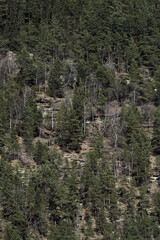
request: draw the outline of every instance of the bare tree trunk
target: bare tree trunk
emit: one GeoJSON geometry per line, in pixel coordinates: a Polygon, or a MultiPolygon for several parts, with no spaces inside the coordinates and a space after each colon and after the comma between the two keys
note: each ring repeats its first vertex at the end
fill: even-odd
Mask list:
{"type": "Polygon", "coordinates": [[[53,132],[54,124],[54,116],[53,107],[52,109],[52,130],[53,132]]]}
{"type": "Polygon", "coordinates": [[[103,131],[104,137],[107,129],[107,114],[105,112],[105,115],[103,127],[103,131]]]}
{"type": "Polygon", "coordinates": [[[117,178],[118,180],[119,174],[117,160],[117,148],[118,136],[116,122],[116,104],[115,107],[114,116],[111,122],[112,126],[112,130],[114,135],[114,146],[115,160],[115,165],[114,163],[115,167],[114,165],[115,178],[117,178]]]}
{"type": "Polygon", "coordinates": [[[26,104],[26,87],[24,90],[24,107],[26,104]]]}
{"type": "Polygon", "coordinates": [[[83,123],[83,133],[85,137],[86,134],[86,108],[85,99],[84,101],[84,110],[83,123]]]}
{"type": "Polygon", "coordinates": [[[115,174],[115,178],[117,178],[118,180],[119,176],[119,169],[118,154],[118,136],[122,130],[122,126],[121,129],[117,123],[117,115],[116,104],[115,106],[114,115],[112,119],[111,120],[112,129],[114,137],[114,147],[115,161],[114,166],[115,174]]]}
{"type": "Polygon", "coordinates": [[[11,115],[11,109],[10,112],[10,132],[12,128],[12,115],[11,117],[12,113],[11,115]]]}

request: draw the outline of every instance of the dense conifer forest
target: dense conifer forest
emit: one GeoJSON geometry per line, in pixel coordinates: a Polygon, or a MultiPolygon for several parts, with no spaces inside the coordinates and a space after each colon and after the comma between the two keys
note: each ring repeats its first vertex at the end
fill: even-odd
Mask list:
{"type": "Polygon", "coordinates": [[[12,0],[0,0],[0,239],[5,240],[146,240],[160,240],[160,0],[154,0],[12,0]]]}

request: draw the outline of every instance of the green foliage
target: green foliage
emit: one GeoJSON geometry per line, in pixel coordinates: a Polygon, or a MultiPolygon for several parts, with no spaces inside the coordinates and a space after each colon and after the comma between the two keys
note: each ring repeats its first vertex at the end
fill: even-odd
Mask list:
{"type": "Polygon", "coordinates": [[[132,133],[132,138],[131,136],[130,142],[126,147],[126,148],[123,153],[123,157],[125,161],[126,171],[127,169],[126,173],[129,175],[129,179],[132,176],[137,186],[139,186],[147,183],[148,182],[149,172],[149,165],[150,145],[150,140],[146,134],[143,129],[139,129],[139,131],[136,131],[132,133]],[[143,152],[142,150],[143,148],[143,152]]]}
{"type": "Polygon", "coordinates": [[[160,192],[156,193],[153,200],[154,204],[154,214],[156,217],[159,224],[160,222],[160,193],[158,193],[160,192]]]}
{"type": "Polygon", "coordinates": [[[127,139],[127,143],[129,143],[131,139],[133,132],[139,131],[141,121],[141,117],[137,107],[134,104],[134,106],[127,108],[128,109],[122,108],[120,116],[121,117],[120,121],[123,128],[123,132],[127,139]]]}
{"type": "Polygon", "coordinates": [[[33,149],[32,142],[34,138],[39,132],[39,128],[41,124],[42,120],[42,115],[40,111],[41,110],[38,110],[35,102],[32,96],[28,98],[28,100],[24,109],[24,111],[22,119],[23,120],[22,125],[22,135],[24,139],[26,146],[27,151],[32,151],[33,149]]]}
{"type": "Polygon", "coordinates": [[[93,237],[94,235],[94,231],[92,225],[92,221],[89,219],[87,219],[87,227],[85,231],[86,240],[87,239],[89,239],[89,237],[93,237]]]}
{"type": "Polygon", "coordinates": [[[106,153],[104,152],[102,143],[99,137],[96,145],[95,143],[95,149],[89,152],[87,156],[85,167],[83,172],[82,179],[83,203],[85,207],[89,207],[91,209],[93,216],[95,216],[97,223],[97,230],[101,232],[105,231],[106,220],[105,219],[105,215],[103,215],[103,211],[108,210],[110,219],[111,221],[115,221],[115,219],[117,219],[118,214],[117,199],[117,195],[115,187],[115,183],[113,175],[108,164],[108,162],[105,155],[106,153]]]}
{"type": "Polygon", "coordinates": [[[100,85],[101,93],[104,97],[109,98],[109,86],[110,88],[113,84],[114,79],[112,73],[108,71],[107,70],[106,68],[100,65],[99,65],[97,70],[96,73],[96,77],[99,84],[100,85]]]}
{"type": "Polygon", "coordinates": [[[38,164],[42,164],[46,163],[46,162],[48,158],[48,150],[47,146],[40,141],[38,140],[36,143],[36,144],[34,152],[34,161],[38,164]]]}
{"type": "Polygon", "coordinates": [[[154,118],[153,132],[152,143],[153,152],[156,154],[159,154],[160,152],[160,137],[159,139],[160,133],[160,107],[157,107],[154,118]]]}
{"type": "Polygon", "coordinates": [[[3,210],[3,216],[10,224],[6,226],[5,233],[5,239],[9,239],[10,236],[12,240],[12,235],[18,240],[23,239],[27,239],[28,235],[28,228],[27,219],[25,213],[25,199],[21,181],[20,177],[13,172],[13,168],[6,162],[6,159],[2,159],[0,162],[0,171],[1,175],[0,179],[1,189],[1,195],[3,210]]]}
{"type": "Polygon", "coordinates": [[[28,52],[26,48],[23,48],[19,56],[20,68],[21,68],[19,73],[17,77],[19,84],[23,86],[25,84],[31,86],[36,84],[36,67],[34,61],[33,56],[31,56],[28,52]]]}
{"type": "Polygon", "coordinates": [[[71,106],[69,102],[67,103],[62,103],[60,110],[58,114],[57,120],[56,131],[59,145],[63,148],[67,149],[70,141],[70,134],[69,130],[70,126],[69,119],[70,121],[70,110],[71,106]]]}
{"type": "MultiPolygon", "coordinates": [[[[160,4],[158,0],[151,1],[145,0],[130,1],[118,0],[109,1],[103,0],[66,0],[62,1],[24,0],[9,1],[0,0],[0,99],[0,191],[2,223],[2,233],[4,240],[53,239],[78,239],[77,235],[81,231],[80,226],[87,225],[84,231],[84,239],[96,238],[101,239],[158,239],[159,235],[158,225],[160,221],[159,210],[159,193],[153,194],[147,191],[150,172],[149,168],[150,140],[142,126],[143,120],[140,114],[146,106],[143,104],[155,104],[157,108],[154,119],[152,146],[154,154],[159,155],[160,151],[159,134],[160,125],[159,121],[160,110],[158,106],[160,102],[160,73],[159,69],[160,61],[159,55],[160,43],[160,4]],[[33,147],[33,139],[39,135],[39,129],[42,124],[42,116],[36,105],[34,98],[29,95],[36,92],[39,86],[44,84],[49,95],[54,98],[61,98],[65,95],[64,90],[74,91],[72,101],[65,100],[57,116],[55,129],[57,142],[62,150],[80,152],[88,120],[95,131],[97,125],[91,122],[94,118],[94,113],[107,121],[108,130],[105,145],[109,150],[110,130],[110,115],[112,115],[112,104],[122,105],[132,105],[128,108],[122,108],[120,116],[120,129],[117,123],[119,144],[117,148],[116,157],[120,175],[117,184],[112,171],[111,158],[107,159],[107,154],[104,149],[102,136],[94,136],[94,144],[84,160],[83,155],[81,168],[76,160],[64,159],[55,149],[49,148],[39,140],[33,147]],[[13,168],[7,163],[15,158],[19,153],[18,135],[22,136],[28,153],[32,153],[37,168],[23,174],[23,169],[13,168]],[[16,63],[8,51],[13,51],[18,55],[16,63]],[[65,76],[64,70],[68,62],[71,63],[65,76]],[[85,215],[85,221],[78,219],[79,214],[85,215]],[[92,117],[87,113],[88,109],[93,109],[92,117]],[[120,214],[118,203],[123,210],[120,214]],[[15,64],[17,71],[13,72],[15,64]],[[125,180],[120,179],[124,176],[125,180]]],[[[159,175],[159,166],[155,167],[156,174],[159,175]]],[[[117,112],[114,116],[119,120],[117,112]]],[[[152,124],[152,115],[150,118],[150,124],[152,124]]]]}
{"type": "Polygon", "coordinates": [[[126,170],[128,170],[126,172],[129,176],[129,178],[133,177],[135,182],[138,187],[142,184],[146,184],[149,174],[148,167],[149,169],[149,157],[151,149],[150,148],[150,140],[144,130],[141,126],[141,117],[137,107],[133,106],[134,107],[129,107],[125,112],[125,109],[122,109],[121,116],[121,123],[124,130],[123,130],[126,137],[126,146],[122,155],[125,161],[126,170]]]}
{"type": "Polygon", "coordinates": [[[137,102],[138,102],[140,96],[142,95],[143,91],[142,85],[143,83],[143,79],[141,75],[140,76],[140,71],[138,67],[137,62],[135,62],[134,59],[130,66],[129,70],[129,74],[130,84],[129,83],[130,91],[130,96],[134,104],[137,102]]]}
{"type": "Polygon", "coordinates": [[[160,92],[160,68],[158,67],[156,72],[155,75],[155,87],[154,91],[155,89],[154,96],[154,101],[156,106],[160,105],[160,98],[159,100],[160,92]]]}
{"type": "Polygon", "coordinates": [[[94,1],[85,3],[84,1],[65,1],[63,5],[57,1],[53,3],[52,1],[45,3],[40,0],[35,0],[31,3],[26,1],[16,1],[14,4],[1,0],[1,9],[0,14],[3,45],[5,48],[16,49],[23,48],[25,44],[32,52],[34,51],[44,59],[50,60],[54,57],[74,56],[78,59],[84,60],[91,66],[95,66],[95,62],[103,62],[113,60],[118,69],[122,69],[122,65],[128,67],[133,60],[140,61],[154,71],[159,62],[158,56],[159,36],[158,28],[159,26],[159,4],[157,0],[150,3],[146,0],[141,3],[139,1],[135,3],[132,2],[116,1],[111,2],[103,0],[98,3],[94,1]],[[63,20],[67,18],[67,21],[63,20]]]}
{"type": "Polygon", "coordinates": [[[7,153],[8,157],[8,159],[12,158],[14,159],[18,154],[18,152],[20,148],[18,141],[18,138],[16,134],[16,130],[15,129],[11,129],[9,134],[6,134],[5,139],[5,152],[7,153]]]}
{"type": "Polygon", "coordinates": [[[5,229],[5,233],[4,240],[22,240],[23,239],[20,235],[20,233],[18,229],[16,229],[18,228],[12,225],[13,224],[8,224],[5,229]]]}
{"type": "Polygon", "coordinates": [[[0,91],[0,101],[1,105],[0,118],[0,152],[1,152],[4,145],[5,137],[5,132],[6,134],[9,130],[9,120],[7,122],[7,119],[9,119],[9,113],[8,111],[7,104],[7,100],[2,91],[0,91]]]}
{"type": "Polygon", "coordinates": [[[48,88],[49,95],[55,98],[56,97],[63,97],[63,89],[62,87],[63,85],[61,77],[62,77],[62,64],[59,58],[56,58],[55,63],[54,61],[54,66],[55,67],[51,68],[49,76],[48,84],[49,90],[48,88]]]}
{"type": "Polygon", "coordinates": [[[73,100],[72,105],[73,103],[73,108],[75,116],[77,116],[77,120],[78,119],[81,125],[83,121],[84,107],[84,97],[85,99],[84,87],[81,80],[80,80],[78,85],[75,87],[74,91],[73,100]]]}
{"type": "Polygon", "coordinates": [[[139,185],[147,183],[149,174],[149,169],[148,171],[149,165],[150,146],[150,141],[143,129],[137,133],[136,134],[131,140],[131,144],[133,151],[133,171],[132,173],[137,185],[139,185]],[[143,148],[143,152],[142,150],[143,148]]]}
{"type": "Polygon", "coordinates": [[[49,235],[47,239],[50,240],[57,240],[61,239],[64,240],[68,240],[72,239],[75,240],[77,239],[75,235],[74,230],[72,223],[64,220],[59,223],[61,224],[55,225],[54,222],[51,226],[50,234],[49,235]]]}
{"type": "Polygon", "coordinates": [[[82,124],[81,122],[82,116],[77,114],[81,114],[81,104],[77,105],[77,103],[75,102],[73,106],[68,102],[64,103],[62,103],[61,108],[58,115],[56,129],[57,136],[57,140],[59,144],[62,148],[63,149],[67,151],[74,150],[78,152],[80,151],[80,147],[82,139],[82,124]],[[75,110],[74,108],[75,106],[75,110]]]}
{"type": "Polygon", "coordinates": [[[123,229],[122,235],[122,239],[128,239],[126,240],[137,239],[145,239],[143,238],[149,239],[153,236],[154,236],[156,240],[158,236],[157,232],[158,228],[154,220],[151,216],[150,217],[144,209],[142,212],[138,211],[137,212],[135,215],[125,215],[125,219],[123,229]]]}
{"type": "Polygon", "coordinates": [[[127,63],[127,66],[129,66],[134,63],[132,62],[135,61],[137,62],[138,61],[140,56],[139,55],[139,50],[136,43],[135,42],[133,38],[130,38],[128,42],[128,45],[126,49],[125,50],[125,55],[127,63]]]}
{"type": "Polygon", "coordinates": [[[47,233],[48,227],[46,220],[46,206],[45,195],[41,188],[38,185],[37,187],[33,178],[31,182],[30,180],[27,190],[27,210],[28,208],[27,214],[28,220],[29,222],[34,224],[36,231],[37,229],[39,233],[44,235],[47,233]]]}
{"type": "Polygon", "coordinates": [[[44,84],[45,76],[45,68],[43,62],[39,60],[37,60],[36,63],[36,85],[44,84]]]}

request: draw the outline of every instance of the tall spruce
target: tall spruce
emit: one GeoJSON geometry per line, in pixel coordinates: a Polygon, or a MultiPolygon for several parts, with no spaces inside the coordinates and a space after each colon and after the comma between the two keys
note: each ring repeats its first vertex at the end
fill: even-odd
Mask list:
{"type": "Polygon", "coordinates": [[[153,127],[153,131],[152,144],[153,152],[156,154],[160,154],[160,106],[158,106],[155,113],[153,127]]]}
{"type": "Polygon", "coordinates": [[[24,112],[22,118],[23,122],[22,123],[22,135],[24,139],[27,151],[32,151],[33,149],[32,142],[35,136],[37,136],[39,133],[39,128],[41,124],[42,120],[42,115],[40,111],[41,110],[38,110],[35,102],[32,96],[31,95],[28,100],[24,109],[24,112]]]}
{"type": "Polygon", "coordinates": [[[63,88],[62,77],[61,79],[62,75],[62,64],[59,58],[56,58],[54,64],[54,65],[50,70],[48,82],[48,89],[49,95],[55,98],[56,97],[63,97],[63,88]]]}

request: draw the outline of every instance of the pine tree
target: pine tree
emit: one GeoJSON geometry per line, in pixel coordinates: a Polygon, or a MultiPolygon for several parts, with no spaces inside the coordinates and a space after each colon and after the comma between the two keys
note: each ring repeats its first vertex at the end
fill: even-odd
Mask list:
{"type": "Polygon", "coordinates": [[[37,62],[36,60],[36,85],[44,84],[45,76],[45,69],[44,65],[42,61],[38,60],[37,62]]]}
{"type": "Polygon", "coordinates": [[[154,208],[153,213],[156,218],[159,224],[160,222],[160,193],[158,193],[160,192],[156,193],[153,200],[154,206],[154,208]]]}
{"type": "Polygon", "coordinates": [[[21,68],[19,73],[18,74],[17,79],[18,83],[22,86],[25,84],[31,86],[36,84],[36,68],[35,66],[33,57],[29,54],[26,48],[23,48],[19,56],[19,60],[20,66],[21,68]]]}
{"type": "Polygon", "coordinates": [[[62,103],[61,106],[60,110],[57,117],[56,131],[58,144],[64,149],[66,150],[68,149],[69,151],[68,145],[70,142],[70,134],[69,130],[70,126],[69,120],[70,122],[70,114],[71,104],[67,101],[66,103],[62,103]]]}
{"type": "Polygon", "coordinates": [[[71,118],[71,124],[70,133],[71,133],[73,149],[79,152],[81,148],[81,144],[83,135],[84,113],[84,100],[85,96],[83,84],[82,83],[80,79],[78,86],[76,86],[74,90],[74,94],[72,103],[71,118]]]}
{"type": "Polygon", "coordinates": [[[16,131],[15,129],[11,129],[10,133],[6,134],[5,139],[5,152],[8,156],[8,159],[12,159],[12,158],[14,159],[18,154],[18,152],[20,148],[18,141],[18,137],[17,136],[16,131]]]}
{"type": "Polygon", "coordinates": [[[5,138],[5,134],[9,132],[9,113],[7,105],[7,100],[3,92],[1,90],[0,92],[0,102],[1,106],[0,117],[0,152],[1,152],[3,147],[4,147],[5,138]]]}
{"type": "Polygon", "coordinates": [[[152,144],[153,152],[156,154],[160,154],[160,107],[158,106],[155,113],[153,127],[153,131],[152,144]]]}
{"type": "Polygon", "coordinates": [[[28,98],[28,100],[25,107],[22,119],[23,120],[22,125],[22,135],[24,138],[24,139],[26,146],[27,151],[32,151],[33,149],[32,142],[34,138],[37,134],[39,131],[39,127],[41,124],[42,119],[42,115],[40,111],[38,110],[35,102],[32,96],[28,98]]]}
{"type": "Polygon", "coordinates": [[[131,99],[132,97],[133,104],[136,104],[139,100],[143,92],[142,86],[143,82],[143,79],[141,75],[140,74],[140,70],[139,70],[137,62],[134,60],[133,60],[130,66],[129,71],[129,75],[130,81],[129,85],[131,93],[130,91],[130,93],[131,99]]]}
{"type": "Polygon", "coordinates": [[[82,124],[80,120],[79,121],[79,117],[80,116],[76,115],[76,113],[75,109],[72,108],[70,111],[70,123],[69,121],[70,125],[69,131],[70,137],[70,141],[68,145],[68,146],[70,150],[74,150],[78,153],[79,153],[81,149],[82,135],[83,137],[82,132],[82,124]]]}
{"type": "Polygon", "coordinates": [[[22,108],[23,108],[22,106],[20,94],[20,88],[18,84],[17,84],[15,79],[14,79],[12,75],[8,74],[7,79],[7,81],[5,85],[4,83],[5,94],[7,101],[7,106],[9,113],[9,125],[10,131],[13,127],[14,129],[15,122],[19,120],[21,115],[22,108]]]}
{"type": "Polygon", "coordinates": [[[159,82],[160,76],[160,68],[158,67],[156,72],[155,75],[155,82],[154,97],[154,102],[156,106],[159,106],[160,104],[160,80],[159,82]]]}
{"type": "Polygon", "coordinates": [[[141,116],[139,112],[137,107],[134,105],[126,109],[124,108],[123,107],[120,115],[121,119],[120,118],[121,125],[123,129],[123,132],[127,139],[127,143],[129,143],[133,133],[134,132],[139,130],[141,122],[141,116]]]}
{"type": "Polygon", "coordinates": [[[23,239],[20,235],[20,233],[18,229],[19,228],[11,224],[7,224],[5,228],[4,240],[23,240],[23,239]]]}
{"type": "Polygon", "coordinates": [[[74,227],[71,222],[63,220],[63,221],[60,222],[60,224],[55,224],[53,222],[50,229],[50,233],[47,239],[50,240],[60,240],[58,239],[64,240],[68,240],[72,239],[74,240],[78,240],[76,236],[75,235],[74,231],[74,227]]]}
{"type": "Polygon", "coordinates": [[[78,107],[74,109],[72,105],[67,100],[66,103],[62,103],[61,108],[58,115],[57,120],[56,130],[57,136],[57,140],[62,149],[70,151],[74,150],[78,152],[80,151],[81,144],[82,138],[82,125],[80,120],[78,119],[82,117],[75,112],[79,112],[79,108],[78,107]]]}
{"type": "Polygon", "coordinates": [[[34,155],[34,161],[38,164],[42,164],[46,163],[46,162],[48,158],[48,150],[47,146],[38,140],[35,146],[34,155]]]}
{"type": "Polygon", "coordinates": [[[117,204],[117,194],[116,190],[114,177],[108,164],[108,162],[106,158],[103,158],[100,164],[99,176],[100,178],[100,185],[102,197],[103,204],[104,208],[108,209],[111,221],[117,220],[119,212],[117,204]]]}
{"type": "Polygon", "coordinates": [[[81,125],[83,121],[84,109],[84,99],[85,95],[84,91],[84,87],[81,80],[80,80],[78,84],[78,86],[77,84],[74,90],[73,101],[72,105],[73,103],[73,107],[75,116],[77,116],[77,118],[80,122],[81,125]]]}
{"type": "Polygon", "coordinates": [[[137,131],[138,130],[133,131],[130,141],[130,143],[126,146],[126,150],[123,153],[123,157],[125,161],[125,166],[127,166],[127,170],[126,174],[129,175],[129,181],[130,183],[132,176],[134,180],[137,187],[138,186],[139,186],[147,184],[149,175],[149,165],[150,145],[150,140],[146,133],[145,133],[144,129],[140,129],[137,131]]]}
{"type": "MultiPolygon", "coordinates": [[[[82,181],[82,190],[83,194],[82,195],[83,203],[85,207],[90,207],[91,209],[91,205],[93,202],[92,208],[93,212],[95,210],[95,206],[97,198],[97,191],[99,191],[98,182],[99,182],[98,173],[98,158],[95,151],[91,151],[87,154],[86,158],[86,162],[82,176],[81,183],[82,181]],[[96,184],[97,190],[95,187],[96,184]]],[[[99,199],[100,201],[100,198],[99,199]]]]}
{"type": "Polygon", "coordinates": [[[49,94],[50,96],[55,98],[58,97],[63,97],[63,86],[61,77],[62,75],[62,64],[59,58],[56,58],[55,63],[54,61],[54,66],[55,67],[51,68],[49,76],[48,85],[49,89],[48,87],[49,94]]]}
{"type": "Polygon", "coordinates": [[[6,24],[6,20],[7,16],[6,17],[7,11],[7,2],[5,0],[1,0],[0,3],[0,26],[2,30],[3,28],[3,31],[6,24]]]}

